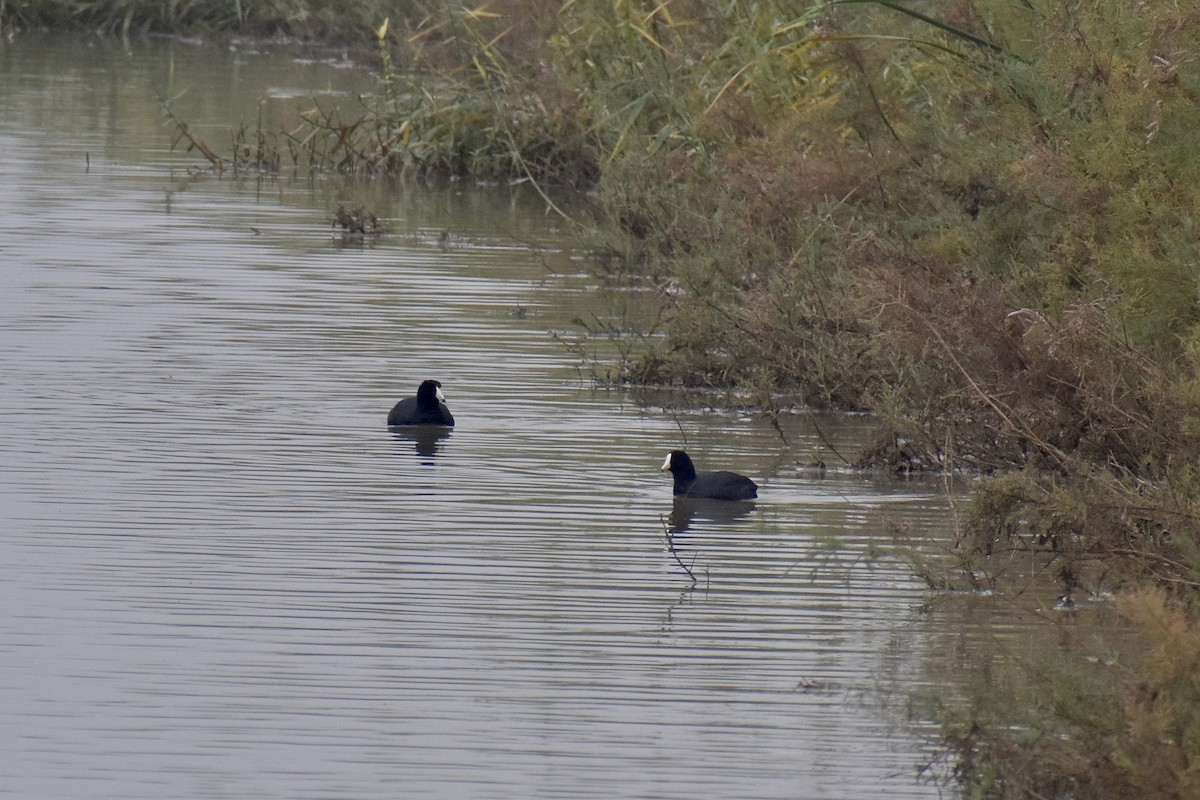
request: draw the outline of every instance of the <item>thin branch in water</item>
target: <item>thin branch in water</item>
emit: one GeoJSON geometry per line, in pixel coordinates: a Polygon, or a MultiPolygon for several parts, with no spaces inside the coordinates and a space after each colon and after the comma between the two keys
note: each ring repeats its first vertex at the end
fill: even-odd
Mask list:
{"type": "Polygon", "coordinates": [[[697,584],[697,579],[691,567],[682,560],[674,545],[674,539],[666,518],[660,514],[660,522],[663,528],[665,541],[666,541],[668,551],[690,579],[692,588],[697,584]]]}
{"type": "Polygon", "coordinates": [[[815,415],[811,415],[810,420],[822,444],[832,452],[848,466],[852,466],[852,462],[847,459],[833,444],[830,440],[824,433],[817,421],[815,415]]]}
{"type": "Polygon", "coordinates": [[[686,449],[689,447],[687,435],[676,413],[674,408],[665,408],[665,411],[670,414],[680,432],[683,448],[686,449]]]}
{"type": "Polygon", "coordinates": [[[176,115],[171,106],[171,99],[166,97],[156,86],[154,90],[165,117],[170,121],[176,131],[172,143],[172,150],[181,141],[186,141],[188,145],[186,151],[198,150],[209,161],[213,169],[219,174],[223,172],[223,159],[213,151],[200,139],[191,133],[186,122],[176,115]]]}

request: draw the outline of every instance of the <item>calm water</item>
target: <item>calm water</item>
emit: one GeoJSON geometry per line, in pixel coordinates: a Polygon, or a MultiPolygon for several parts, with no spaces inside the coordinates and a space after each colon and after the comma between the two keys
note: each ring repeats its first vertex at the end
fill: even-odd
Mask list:
{"type": "MultiPolygon", "coordinates": [[[[786,444],[765,420],[728,414],[672,414],[593,387],[551,330],[568,331],[582,307],[604,308],[570,239],[538,205],[500,190],[399,188],[189,177],[196,159],[170,153],[153,90],[183,91],[179,110],[215,141],[260,106],[283,120],[315,90],[343,99],[363,83],[341,56],[147,41],[127,46],[26,37],[0,46],[0,524],[0,708],[0,796],[51,798],[561,798],[938,798],[913,770],[929,755],[928,729],[904,719],[904,696],[920,684],[932,634],[921,608],[928,595],[902,564],[869,555],[891,520],[936,533],[949,525],[936,484],[900,484],[834,471],[818,477],[796,466],[818,456],[836,462],[808,417],[785,418],[786,444]],[[701,464],[745,471],[763,487],[752,509],[674,508],[661,458],[682,439],[701,464]],[[443,438],[419,439],[385,429],[386,410],[427,376],[440,378],[459,426],[443,438]],[[391,234],[375,242],[342,244],[328,226],[339,201],[371,203],[391,234]]],[[[866,420],[823,420],[823,435],[847,448],[869,435],[866,420]]]]}

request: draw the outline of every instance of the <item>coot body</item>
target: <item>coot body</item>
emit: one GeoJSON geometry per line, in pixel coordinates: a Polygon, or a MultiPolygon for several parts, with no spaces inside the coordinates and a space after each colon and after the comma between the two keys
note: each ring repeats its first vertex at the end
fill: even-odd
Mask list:
{"type": "Polygon", "coordinates": [[[674,450],[668,454],[660,471],[670,471],[674,479],[674,495],[679,496],[720,500],[749,500],[757,497],[757,486],[751,479],[736,473],[725,471],[698,472],[686,451],[674,450]]]}
{"type": "Polygon", "coordinates": [[[425,380],[418,389],[416,396],[403,399],[392,408],[388,415],[387,422],[388,426],[423,425],[454,426],[455,422],[453,417],[444,401],[440,382],[435,380],[425,380]]]}

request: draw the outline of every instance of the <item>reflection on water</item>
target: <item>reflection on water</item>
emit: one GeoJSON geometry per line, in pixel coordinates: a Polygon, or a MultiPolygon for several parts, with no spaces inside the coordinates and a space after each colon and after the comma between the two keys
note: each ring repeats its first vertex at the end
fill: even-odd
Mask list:
{"type": "Polygon", "coordinates": [[[721,414],[662,414],[580,381],[573,358],[547,334],[602,297],[540,205],[458,188],[365,191],[390,234],[360,248],[341,247],[329,234],[329,211],[359,187],[193,177],[167,155],[152,85],[169,75],[193,81],[192,113],[217,130],[262,91],[293,98],[313,77],[286,53],[236,53],[165,42],[110,48],[22,38],[0,49],[6,80],[0,81],[0,203],[5,289],[0,295],[0,511],[1,705],[0,785],[12,796],[48,798],[365,797],[931,798],[939,791],[914,779],[927,745],[892,703],[921,681],[924,589],[901,563],[860,557],[882,534],[885,517],[924,531],[947,525],[937,487],[872,481],[834,470],[817,479],[798,466],[864,435],[857,422],[784,417],[787,445],[765,420],[721,414]],[[766,479],[761,500],[746,507],[675,504],[657,468],[683,428],[698,458],[766,479]],[[432,436],[382,426],[396,390],[433,373],[452,383],[457,428],[432,436]],[[700,581],[690,586],[664,541],[664,523],[700,581]]]}
{"type": "Polygon", "coordinates": [[[443,441],[449,438],[452,434],[452,429],[440,426],[413,426],[406,428],[389,428],[395,440],[401,445],[398,449],[398,454],[407,455],[412,451],[421,459],[420,463],[427,465],[433,465],[432,461],[443,441]]]}
{"type": "Polygon", "coordinates": [[[724,501],[675,496],[668,520],[670,533],[678,533],[686,531],[696,516],[719,525],[733,523],[746,517],[754,510],[756,503],[752,501],[724,501]]]}

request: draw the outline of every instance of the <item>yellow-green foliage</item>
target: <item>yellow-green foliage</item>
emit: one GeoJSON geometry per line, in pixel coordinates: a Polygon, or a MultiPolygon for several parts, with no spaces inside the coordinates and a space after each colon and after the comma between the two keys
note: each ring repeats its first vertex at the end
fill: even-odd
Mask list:
{"type": "Polygon", "coordinates": [[[816,12],[793,3],[778,2],[717,4],[708,2],[650,3],[621,0],[616,3],[578,0],[564,5],[556,20],[556,32],[551,41],[560,78],[579,89],[579,95],[592,103],[593,127],[601,133],[609,162],[632,150],[631,156],[706,147],[730,138],[755,135],[829,90],[826,73],[815,61],[812,34],[816,12]]]}
{"type": "Polygon", "coordinates": [[[1141,797],[1200,797],[1200,765],[1197,760],[1200,749],[1200,628],[1193,617],[1168,599],[1163,591],[1145,591],[1123,598],[1122,608],[1148,638],[1149,652],[1128,678],[1124,710],[1127,720],[1128,736],[1119,740],[1114,757],[1117,764],[1127,772],[1130,784],[1142,791],[1141,797]]]}
{"type": "Polygon", "coordinates": [[[1178,601],[1159,589],[1126,595],[1119,604],[1122,620],[1108,619],[1101,633],[1066,622],[1043,631],[1051,639],[1043,648],[1015,649],[1002,636],[982,645],[994,658],[937,664],[933,670],[954,670],[964,693],[956,699],[935,698],[948,742],[961,754],[956,772],[968,797],[1007,798],[1087,797],[1138,800],[1172,800],[1199,796],[1200,773],[1195,760],[1200,748],[1200,627],[1178,601]]]}

